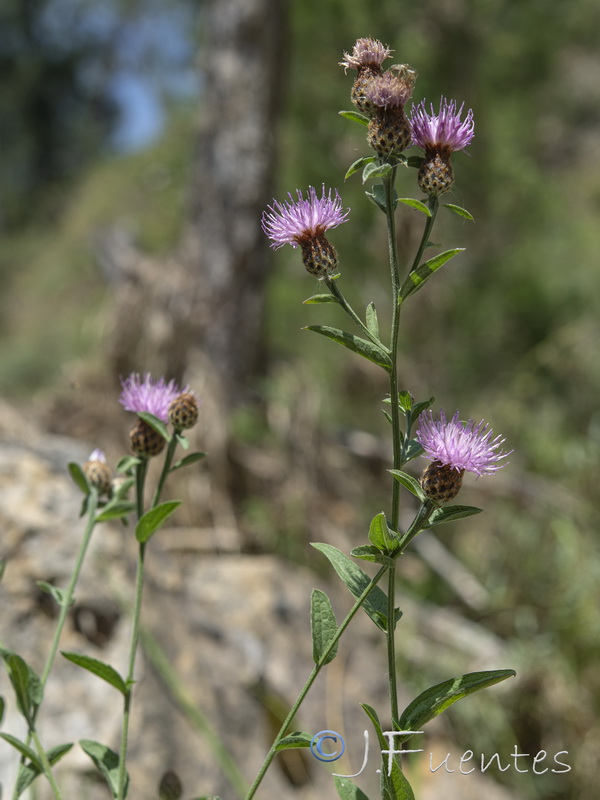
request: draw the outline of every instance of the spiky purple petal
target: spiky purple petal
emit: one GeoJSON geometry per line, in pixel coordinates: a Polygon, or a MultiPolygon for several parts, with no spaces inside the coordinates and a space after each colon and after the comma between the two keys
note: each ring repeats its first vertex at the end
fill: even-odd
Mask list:
{"type": "Polygon", "coordinates": [[[424,100],[412,108],[411,116],[412,138],[413,143],[425,149],[436,148],[454,151],[467,147],[471,142],[474,136],[474,129],[473,110],[469,109],[464,120],[461,119],[464,103],[456,111],[456,100],[448,101],[442,96],[438,115],[434,109],[433,104],[430,105],[431,113],[427,112],[424,100]]]}
{"type": "Polygon", "coordinates": [[[127,411],[138,412],[149,412],[164,422],[168,422],[168,410],[171,402],[181,394],[188,391],[190,387],[179,388],[174,380],[166,382],[164,376],[154,381],[150,373],[146,373],[143,378],[137,373],[133,373],[121,382],[122,390],[119,401],[127,411]]]}
{"type": "Polygon", "coordinates": [[[446,418],[445,412],[441,410],[439,420],[434,420],[431,410],[424,412],[420,418],[416,433],[416,438],[424,449],[426,456],[432,460],[453,468],[458,471],[466,470],[478,475],[492,474],[506,464],[501,461],[510,454],[499,449],[505,440],[499,436],[493,437],[493,432],[483,420],[476,424],[471,418],[466,424],[461,422],[457,411],[449,423],[446,418]]]}
{"type": "Polygon", "coordinates": [[[350,209],[343,210],[338,191],[332,198],[332,189],[326,196],[324,185],[322,189],[322,196],[318,197],[315,189],[311,186],[308,190],[308,196],[305,200],[301,191],[297,190],[297,201],[288,193],[289,200],[282,203],[275,200],[262,215],[262,229],[271,240],[271,246],[274,250],[286,244],[297,247],[299,240],[312,238],[321,235],[325,231],[346,222],[350,209]]]}

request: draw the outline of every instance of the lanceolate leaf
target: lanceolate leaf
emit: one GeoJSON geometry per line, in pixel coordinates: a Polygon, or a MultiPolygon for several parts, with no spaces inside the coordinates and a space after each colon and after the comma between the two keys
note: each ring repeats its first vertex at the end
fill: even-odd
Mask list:
{"type": "Polygon", "coordinates": [[[470,221],[474,221],[473,216],[465,209],[457,205],[448,203],[444,206],[458,215],[470,221]]]}
{"type": "Polygon", "coordinates": [[[369,539],[374,546],[382,550],[390,550],[397,543],[397,539],[388,528],[385,513],[381,512],[373,518],[370,524],[369,535],[369,539]]]}
{"type": "Polygon", "coordinates": [[[137,416],[145,422],[158,433],[168,442],[172,439],[165,424],[159,418],[148,412],[138,412],[137,416]]]}
{"type": "Polygon", "coordinates": [[[475,507],[460,505],[444,506],[433,511],[429,518],[428,522],[424,527],[431,528],[437,525],[465,517],[482,513],[482,509],[475,507]]]}
{"type": "Polygon", "coordinates": [[[303,301],[304,304],[312,304],[339,303],[339,298],[332,294],[323,293],[325,294],[320,294],[314,295],[310,297],[303,301]]]}
{"type": "Polygon", "coordinates": [[[331,603],[327,595],[320,590],[314,588],[311,597],[311,626],[313,646],[313,659],[316,664],[328,664],[334,659],[337,653],[337,643],[323,661],[323,655],[337,632],[337,624],[331,603]]]}
{"type": "Polygon", "coordinates": [[[352,334],[333,327],[318,325],[306,326],[305,330],[311,330],[331,339],[356,353],[381,366],[388,370],[391,368],[391,361],[389,355],[373,343],[352,334]]]}
{"type": "Polygon", "coordinates": [[[381,564],[388,567],[394,565],[394,560],[388,556],[382,554],[378,548],[372,545],[362,545],[352,549],[350,554],[355,558],[381,564]]]}
{"type": "Polygon", "coordinates": [[[424,213],[426,216],[430,217],[432,216],[431,212],[429,208],[426,204],[421,201],[411,198],[399,198],[398,202],[402,203],[424,213]]]}
{"type": "Polygon", "coordinates": [[[401,715],[399,723],[402,730],[419,730],[423,725],[442,712],[458,700],[476,691],[493,685],[517,674],[511,669],[469,673],[446,681],[430,688],[423,692],[408,705],[401,715]]]}
{"type": "Polygon", "coordinates": [[[355,160],[348,170],[343,179],[346,180],[352,175],[368,164],[374,162],[377,158],[374,156],[366,156],[355,160]]]}
{"type": "Polygon", "coordinates": [[[10,744],[25,757],[29,758],[32,764],[38,773],[42,771],[42,767],[37,755],[29,746],[17,738],[7,733],[0,733],[0,737],[10,744]]]}
{"type": "Polygon", "coordinates": [[[96,675],[120,691],[125,696],[127,693],[127,688],[124,680],[114,668],[98,659],[77,653],[61,651],[61,653],[66,659],[96,675]]]}
{"type": "Polygon", "coordinates": [[[43,688],[39,678],[32,668],[18,655],[11,650],[2,649],[0,652],[5,662],[6,667],[16,698],[18,709],[29,722],[34,709],[41,703],[43,695],[43,688]]]}
{"type": "Polygon", "coordinates": [[[141,543],[147,542],[150,538],[160,527],[163,523],[176,509],[181,503],[181,501],[170,501],[161,504],[146,512],[139,520],[136,529],[136,538],[141,543]]]}
{"type": "Polygon", "coordinates": [[[379,178],[388,175],[393,169],[390,164],[378,164],[371,162],[364,167],[362,178],[362,182],[364,183],[371,178],[379,178]]]}
{"type": "Polygon", "coordinates": [[[425,501],[426,497],[419,483],[411,476],[399,470],[388,470],[393,476],[398,481],[421,501],[425,501]]]}
{"type": "Polygon", "coordinates": [[[393,749],[401,749],[396,745],[400,737],[385,737],[376,711],[370,706],[366,704],[361,704],[374,726],[378,740],[380,751],[382,751],[381,776],[381,798],[387,800],[414,800],[414,795],[408,782],[395,760],[392,761],[392,768],[389,776],[389,754],[384,752],[393,749]]]}
{"type": "Polygon", "coordinates": [[[350,120],[358,123],[364,126],[369,126],[369,118],[366,116],[355,111],[349,110],[351,111],[342,111],[338,112],[340,116],[350,120]]]}
{"type": "MultiPolygon", "coordinates": [[[[97,768],[104,777],[115,799],[118,794],[118,779],[119,757],[116,753],[106,746],[96,741],[83,739],[79,741],[81,748],[92,760],[97,768]]],[[[129,777],[127,774],[125,796],[127,796],[127,790],[129,783],[129,777]]]]}
{"type": "Polygon", "coordinates": [[[410,273],[402,285],[400,295],[403,300],[421,288],[424,283],[440,268],[449,260],[459,253],[464,251],[465,248],[454,248],[437,255],[422,264],[410,273]]]}
{"type": "Polygon", "coordinates": [[[70,462],[68,465],[68,471],[73,481],[80,490],[87,496],[90,492],[90,488],[87,479],[80,466],[80,465],[75,462],[70,462]]]}
{"type": "Polygon", "coordinates": [[[366,324],[369,331],[375,338],[379,338],[379,327],[377,314],[374,303],[372,302],[368,304],[366,311],[366,324]]]}
{"type": "MultiPolygon", "coordinates": [[[[375,184],[371,191],[366,191],[365,194],[383,213],[386,213],[387,204],[385,188],[382,184],[375,184]]],[[[398,203],[398,196],[396,191],[394,189],[393,198],[393,206],[395,210],[398,203]]]]}
{"type": "Polygon", "coordinates": [[[278,742],[275,749],[278,751],[280,750],[298,748],[308,748],[313,737],[308,733],[299,731],[295,731],[285,737],[278,742]]]}
{"type": "MultiPolygon", "coordinates": [[[[313,543],[313,546],[327,557],[337,573],[355,598],[360,597],[371,581],[368,575],[361,570],[350,558],[336,548],[325,543],[313,543]]],[[[365,611],[379,628],[385,632],[387,628],[387,597],[379,587],[375,586],[368,595],[362,606],[365,611]]]]}
{"type": "Polygon", "coordinates": [[[177,462],[170,468],[170,473],[178,469],[189,466],[205,458],[206,457],[206,453],[199,451],[189,454],[177,462]]]}
{"type": "MultiPolygon", "coordinates": [[[[15,787],[15,797],[18,798],[41,773],[41,770],[32,763],[20,765],[15,787]]],[[[73,746],[72,742],[54,747],[46,752],[46,756],[51,766],[58,762],[73,746]]]]}
{"type": "Polygon", "coordinates": [[[361,789],[357,786],[348,778],[337,775],[334,778],[335,786],[340,800],[368,800],[368,798],[361,789]]]}
{"type": "Polygon", "coordinates": [[[128,501],[118,500],[114,500],[105,506],[98,514],[95,519],[96,524],[97,523],[108,521],[115,519],[120,519],[129,515],[136,507],[134,503],[128,501]]]}
{"type": "MultiPolygon", "coordinates": [[[[61,606],[65,603],[66,592],[58,587],[55,586],[44,581],[37,581],[37,586],[43,591],[51,595],[58,605],[61,606]]],[[[73,599],[71,602],[74,603],[73,599]]]]}

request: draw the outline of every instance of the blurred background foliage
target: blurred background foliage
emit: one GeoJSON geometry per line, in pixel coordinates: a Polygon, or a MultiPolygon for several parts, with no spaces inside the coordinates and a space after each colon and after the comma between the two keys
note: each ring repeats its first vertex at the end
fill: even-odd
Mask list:
{"type": "MultiPolygon", "coordinates": [[[[505,475],[466,486],[464,500],[489,509],[484,517],[442,531],[440,540],[488,592],[486,608],[473,608],[416,556],[407,557],[409,593],[430,603],[452,608],[508,643],[512,665],[524,676],[517,690],[503,694],[504,715],[492,694],[451,714],[457,738],[471,748],[476,724],[480,750],[497,751],[518,741],[522,752],[569,750],[572,773],[526,781],[512,771],[502,776],[520,798],[595,798],[600,746],[600,637],[597,485],[600,481],[600,412],[598,217],[600,210],[600,5],[595,1],[428,0],[416,4],[391,0],[291,0],[287,84],[279,121],[278,196],[310,184],[338,186],[353,221],[331,234],[340,254],[343,288],[359,308],[373,300],[384,315],[387,277],[383,217],[364,197],[359,175],[342,184],[348,164],[367,152],[363,129],[336,115],[349,106],[351,79],[337,64],[359,35],[379,38],[420,72],[414,99],[452,97],[474,109],[477,135],[468,153],[455,155],[457,181],[450,200],[471,210],[476,224],[442,213],[434,238],[446,247],[468,247],[405,307],[401,361],[405,385],[420,399],[435,394],[438,407],[490,420],[515,451],[505,475]],[[506,725],[501,742],[487,724],[500,716],[506,725]]],[[[201,23],[194,0],[94,3],[83,0],[11,0],[0,10],[0,103],[2,147],[0,173],[0,388],[5,397],[25,405],[66,386],[78,364],[102,372],[108,291],[89,246],[98,230],[117,222],[133,230],[146,253],[164,254],[177,243],[187,199],[198,103],[202,109],[201,79],[191,79],[201,23]],[[155,111],[145,126],[135,127],[150,105],[135,94],[133,74],[146,84],[155,111]],[[161,45],[152,35],[165,19],[171,26],[161,45]]],[[[323,441],[342,442],[349,431],[366,432],[377,442],[388,433],[378,405],[387,388],[378,371],[300,329],[306,323],[341,323],[338,308],[301,305],[319,287],[304,273],[297,253],[286,247],[274,256],[266,324],[268,371],[253,388],[275,410],[293,406],[300,389],[310,400],[323,441]]],[[[262,546],[303,562],[308,524],[300,497],[273,498],[254,493],[239,506],[241,520],[262,546]]],[[[358,496],[359,507],[350,518],[359,531],[386,502],[386,480],[371,474],[364,458],[351,461],[354,476],[335,485],[346,505],[358,496]]],[[[253,406],[237,409],[233,430],[242,448],[281,448],[272,419],[253,406]]],[[[405,259],[413,252],[423,222],[416,211],[400,210],[399,245],[405,259]]],[[[449,677],[444,659],[423,670],[415,689],[449,677]]],[[[419,196],[413,171],[400,175],[400,196],[419,196]]]]}

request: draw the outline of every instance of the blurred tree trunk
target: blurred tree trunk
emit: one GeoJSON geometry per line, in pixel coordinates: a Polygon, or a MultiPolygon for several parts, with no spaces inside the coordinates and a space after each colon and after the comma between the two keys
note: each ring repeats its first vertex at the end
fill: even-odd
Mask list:
{"type": "Polygon", "coordinates": [[[116,313],[111,359],[116,374],[151,369],[181,380],[199,347],[202,362],[200,368],[223,410],[235,403],[263,361],[262,330],[265,286],[270,259],[267,240],[260,228],[261,213],[271,197],[275,157],[275,126],[282,82],[286,0],[204,0],[202,6],[201,83],[200,121],[195,154],[191,168],[188,213],[180,246],[172,254],[159,260],[144,256],[118,230],[104,235],[96,250],[103,270],[115,284],[116,313]]]}
{"type": "Polygon", "coordinates": [[[261,213],[271,198],[275,155],[275,127],[282,80],[285,0],[208,0],[204,5],[202,58],[203,94],[200,128],[194,162],[188,224],[184,239],[185,265],[194,278],[193,318],[199,335],[200,346],[218,374],[228,406],[234,402],[244,384],[260,369],[263,356],[262,339],[265,283],[270,262],[267,240],[260,228],[261,213]]]}

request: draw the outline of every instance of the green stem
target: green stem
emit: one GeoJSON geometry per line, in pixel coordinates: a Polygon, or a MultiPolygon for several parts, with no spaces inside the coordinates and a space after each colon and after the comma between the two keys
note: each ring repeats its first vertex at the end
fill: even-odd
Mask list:
{"type": "Polygon", "coordinates": [[[277,744],[282,739],[306,696],[322,668],[327,662],[329,656],[347,627],[372,590],[377,584],[388,568],[382,566],[356,601],[354,605],[340,625],[328,646],[324,650],[319,663],[315,665],[308,679],[297,698],[281,727],[255,779],[244,800],[251,800],[254,796],[276,753],[277,744]]]}
{"type": "Polygon", "coordinates": [[[428,205],[432,216],[427,217],[421,241],[411,267],[410,272],[413,272],[419,265],[421,258],[429,240],[429,236],[433,227],[439,207],[439,198],[435,197],[431,197],[428,201],[428,205]]]}
{"type": "MultiPolygon", "coordinates": [[[[69,611],[73,603],[74,593],[95,525],[95,521],[98,499],[98,495],[96,489],[92,487],[90,493],[88,501],[88,511],[86,525],[77,554],[72,574],[61,604],[59,616],[43,671],[40,677],[40,682],[43,690],[47,681],[55,660],[59,644],[69,611]]],[[[32,715],[26,743],[29,744],[31,739],[37,737],[35,730],[35,722],[41,706],[37,706],[32,715]]],[[[17,800],[17,786],[15,785],[12,798],[17,800]]],[[[21,756],[20,764],[25,764],[25,757],[21,756]]],[[[51,768],[48,763],[48,768],[51,773],[51,768]]]]}
{"type": "MultiPolygon", "coordinates": [[[[126,765],[129,723],[132,699],[136,656],[140,634],[140,623],[143,593],[145,548],[145,543],[140,542],[136,576],[136,586],[129,659],[129,665],[126,683],[127,689],[124,700],[124,706],[122,730],[119,758],[117,800],[124,800],[127,774],[126,765]]],[[[145,478],[147,473],[148,459],[144,458],[136,468],[136,492],[137,514],[139,520],[143,514],[143,502],[145,478]]]]}
{"type": "Polygon", "coordinates": [[[153,508],[158,505],[163,488],[170,469],[177,444],[176,434],[174,432],[171,439],[169,442],[162,471],[156,488],[151,507],[153,508]]]}
{"type": "Polygon", "coordinates": [[[48,781],[51,787],[56,800],[63,800],[63,797],[53,775],[51,767],[35,727],[30,727],[29,733],[34,742],[39,759],[42,766],[44,774],[48,781]]]}
{"type": "Polygon", "coordinates": [[[401,539],[397,553],[397,555],[401,555],[412,540],[423,528],[423,527],[427,522],[434,508],[434,504],[431,501],[427,500],[422,503],[411,525],[401,539]]]}
{"type": "Polygon", "coordinates": [[[386,349],[382,342],[372,333],[351,306],[337,285],[337,281],[327,278],[323,280],[330,292],[338,301],[341,306],[352,319],[363,331],[374,344],[381,348],[386,349]]]}

